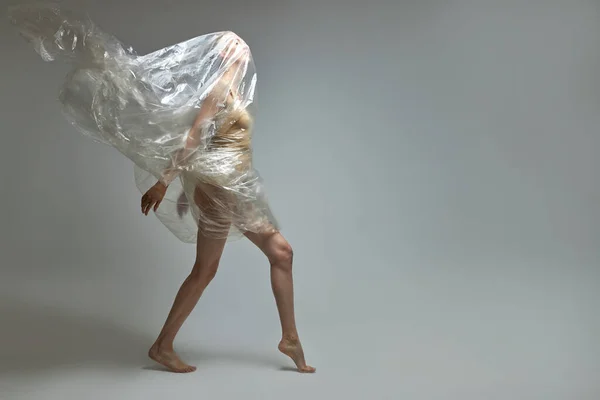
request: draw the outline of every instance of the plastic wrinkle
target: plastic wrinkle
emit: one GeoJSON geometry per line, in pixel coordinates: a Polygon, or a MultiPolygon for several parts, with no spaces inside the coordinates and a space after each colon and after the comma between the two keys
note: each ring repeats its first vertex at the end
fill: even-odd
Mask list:
{"type": "Polygon", "coordinates": [[[246,232],[271,232],[280,229],[270,209],[261,177],[253,166],[251,142],[257,77],[254,62],[248,45],[235,33],[229,31],[205,34],[142,56],[124,45],[115,37],[103,31],[88,19],[80,18],[56,6],[42,3],[16,6],[9,9],[9,17],[20,33],[34,48],[44,61],[63,60],[72,66],[61,88],[59,98],[64,115],[83,134],[97,141],[111,146],[133,161],[136,185],[143,194],[158,180],[168,185],[167,193],[156,214],[160,221],[183,242],[195,243],[198,235],[213,238],[231,238],[246,232]]]}

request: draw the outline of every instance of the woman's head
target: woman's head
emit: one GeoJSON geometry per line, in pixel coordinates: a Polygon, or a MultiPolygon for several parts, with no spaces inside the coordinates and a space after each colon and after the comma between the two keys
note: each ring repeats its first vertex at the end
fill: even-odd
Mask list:
{"type": "Polygon", "coordinates": [[[221,38],[218,45],[219,49],[219,56],[226,62],[238,63],[247,61],[250,55],[250,50],[247,44],[236,34],[232,32],[225,32],[221,38]]]}

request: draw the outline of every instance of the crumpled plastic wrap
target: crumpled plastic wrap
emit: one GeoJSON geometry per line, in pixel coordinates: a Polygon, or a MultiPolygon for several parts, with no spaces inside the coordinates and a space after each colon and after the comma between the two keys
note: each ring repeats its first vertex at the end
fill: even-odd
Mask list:
{"type": "Polygon", "coordinates": [[[196,241],[198,233],[210,238],[230,238],[240,233],[277,231],[278,225],[271,212],[260,176],[252,164],[251,140],[255,89],[257,80],[254,62],[249,47],[239,36],[232,32],[220,32],[203,35],[141,56],[86,18],[80,18],[54,5],[39,3],[14,6],[9,9],[9,17],[20,33],[45,61],[64,60],[73,66],[60,90],[59,97],[65,116],[83,134],[113,147],[135,163],[135,183],[142,194],[158,180],[170,186],[156,214],[163,224],[182,241],[192,243],[196,241]]]}

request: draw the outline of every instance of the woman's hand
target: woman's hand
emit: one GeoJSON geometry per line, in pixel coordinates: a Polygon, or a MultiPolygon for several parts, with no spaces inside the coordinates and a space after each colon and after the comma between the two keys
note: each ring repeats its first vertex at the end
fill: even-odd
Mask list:
{"type": "Polygon", "coordinates": [[[156,212],[164,197],[166,193],[167,187],[166,185],[158,181],[154,186],[149,189],[141,198],[141,209],[143,214],[147,215],[152,209],[156,212]]]}

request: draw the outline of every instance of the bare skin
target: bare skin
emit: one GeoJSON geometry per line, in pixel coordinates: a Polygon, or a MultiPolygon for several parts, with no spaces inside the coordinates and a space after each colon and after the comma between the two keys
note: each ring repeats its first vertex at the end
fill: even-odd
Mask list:
{"type": "Polygon", "coordinates": [[[173,342],[177,333],[197,303],[203,292],[215,275],[225,244],[225,239],[212,239],[199,237],[197,243],[197,253],[196,260],[190,274],[185,280],[180,288],[168,317],[158,337],[149,352],[149,357],[173,372],[183,373],[196,371],[196,367],[187,364],[180,360],[173,348],[173,342]]]}
{"type": "Polygon", "coordinates": [[[282,330],[282,338],[278,346],[278,349],[293,360],[299,372],[307,373],[311,373],[315,372],[315,368],[306,364],[303,350],[300,342],[295,320],[294,303],[292,266],[293,262],[293,251],[290,245],[280,233],[268,233],[264,234],[252,233],[246,233],[246,237],[260,249],[267,257],[271,266],[271,284],[279,314],[282,330]]]}
{"type": "MultiPolygon", "coordinates": [[[[197,303],[206,288],[216,274],[221,256],[227,239],[215,239],[204,237],[199,233],[197,243],[197,251],[196,260],[190,274],[180,288],[168,317],[158,337],[149,351],[149,357],[173,372],[180,373],[194,372],[197,368],[182,361],[175,352],[173,344],[175,338],[181,327],[197,303]]],[[[294,362],[299,372],[306,373],[314,373],[316,369],[306,364],[295,321],[292,267],[293,253],[291,246],[279,232],[274,233],[245,233],[246,237],[260,249],[267,257],[271,266],[271,283],[280,319],[282,331],[282,338],[278,346],[279,351],[291,358],[294,362]]],[[[157,187],[150,189],[142,198],[142,212],[147,215],[150,210],[156,210],[162,199],[166,190],[157,182],[157,187]]]]}

